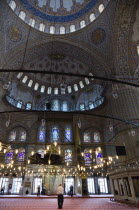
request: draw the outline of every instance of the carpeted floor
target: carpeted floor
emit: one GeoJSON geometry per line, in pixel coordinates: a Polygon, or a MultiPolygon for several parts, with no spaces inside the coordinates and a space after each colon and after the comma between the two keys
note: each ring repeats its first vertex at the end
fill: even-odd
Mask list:
{"type": "MultiPolygon", "coordinates": [[[[85,198],[79,199],[72,198],[70,199],[65,199],[64,201],[63,210],[110,210],[115,209],[126,210],[131,209],[129,210],[139,209],[139,208],[131,206],[124,204],[113,202],[111,202],[109,198],[95,198],[89,199],[85,198]]],[[[45,210],[56,210],[57,208],[57,200],[56,198],[50,199],[35,199],[13,198],[12,199],[8,198],[9,199],[5,198],[4,199],[0,199],[0,210],[45,210]]]]}

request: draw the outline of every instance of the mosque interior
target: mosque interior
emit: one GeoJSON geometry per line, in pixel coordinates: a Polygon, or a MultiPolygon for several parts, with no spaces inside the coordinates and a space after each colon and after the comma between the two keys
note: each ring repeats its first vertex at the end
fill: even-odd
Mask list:
{"type": "Polygon", "coordinates": [[[4,194],[18,195],[22,185],[23,189],[22,195],[26,195],[27,188],[31,195],[36,195],[38,186],[40,186],[42,194],[47,194],[48,190],[54,195],[59,184],[63,184],[65,196],[69,194],[70,186],[73,185],[74,195],[102,195],[113,194],[116,200],[129,200],[139,204],[139,107],[139,4],[138,0],[0,0],[0,7],[0,85],[0,189],[4,188],[4,194]]]}

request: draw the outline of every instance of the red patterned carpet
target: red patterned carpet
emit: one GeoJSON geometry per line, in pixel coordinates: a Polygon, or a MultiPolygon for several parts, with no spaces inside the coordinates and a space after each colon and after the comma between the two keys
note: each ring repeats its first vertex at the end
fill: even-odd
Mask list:
{"type": "MultiPolygon", "coordinates": [[[[65,199],[63,207],[63,210],[108,210],[117,209],[126,210],[130,209],[131,210],[135,209],[139,209],[139,208],[135,207],[127,206],[129,205],[113,202],[111,202],[109,198],[94,198],[90,199],[84,198],[74,199],[76,198],[72,198],[70,199],[65,199]]],[[[8,198],[9,199],[5,198],[4,199],[0,199],[0,210],[45,210],[53,210],[57,209],[57,200],[55,199],[35,199],[13,198],[12,199],[8,198]]]]}

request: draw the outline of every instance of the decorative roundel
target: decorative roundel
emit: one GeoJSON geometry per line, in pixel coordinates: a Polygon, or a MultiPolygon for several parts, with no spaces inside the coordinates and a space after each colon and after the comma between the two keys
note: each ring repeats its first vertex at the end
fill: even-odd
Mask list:
{"type": "Polygon", "coordinates": [[[95,29],[92,33],[92,38],[91,36],[93,44],[97,44],[95,45],[100,44],[105,40],[106,35],[105,30],[101,28],[99,28],[95,29]]]}
{"type": "Polygon", "coordinates": [[[16,42],[21,40],[22,34],[21,30],[17,27],[17,26],[14,25],[10,26],[10,27],[8,31],[8,35],[9,39],[16,42]]]}

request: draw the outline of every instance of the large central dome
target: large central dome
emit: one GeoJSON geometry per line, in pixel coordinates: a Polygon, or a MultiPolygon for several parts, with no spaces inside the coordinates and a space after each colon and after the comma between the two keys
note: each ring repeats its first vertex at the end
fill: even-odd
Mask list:
{"type": "Polygon", "coordinates": [[[97,2],[97,0],[20,0],[20,1],[26,9],[30,11],[34,15],[39,17],[48,21],[63,22],[67,22],[72,21],[78,18],[79,18],[88,12],[94,7],[97,2]]]}
{"type": "Polygon", "coordinates": [[[77,31],[78,30],[83,28],[87,25],[93,22],[103,11],[106,7],[110,0],[11,0],[9,4],[9,0],[6,0],[9,5],[14,12],[24,21],[30,25],[32,27],[44,32],[52,34],[64,34],[77,31]]]}

